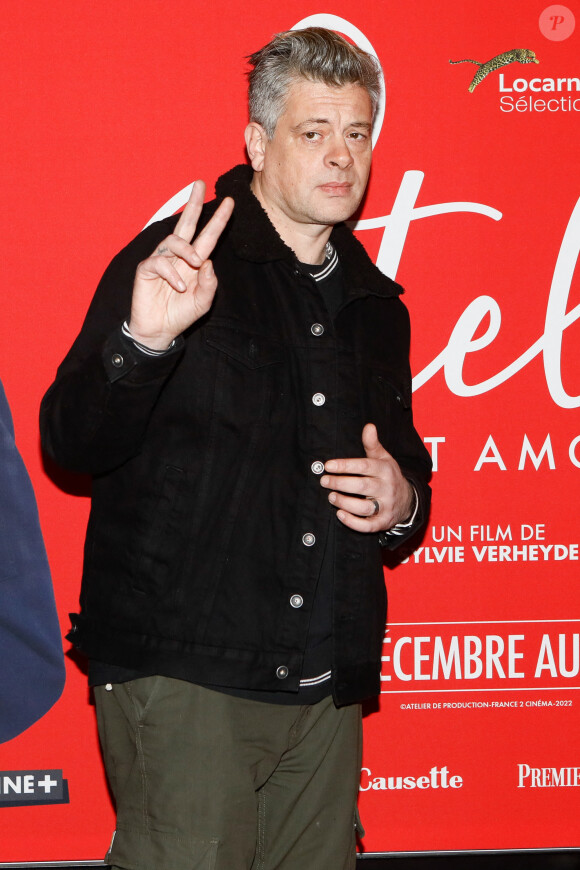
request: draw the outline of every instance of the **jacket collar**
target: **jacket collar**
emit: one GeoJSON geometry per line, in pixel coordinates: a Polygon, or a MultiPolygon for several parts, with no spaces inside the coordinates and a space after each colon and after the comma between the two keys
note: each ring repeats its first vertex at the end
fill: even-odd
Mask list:
{"type": "MultiPolygon", "coordinates": [[[[230,195],[236,204],[230,224],[231,240],[237,256],[248,261],[262,263],[284,260],[292,264],[296,261],[295,254],[282,240],[250,187],[253,171],[249,165],[238,165],[220,177],[215,188],[218,200],[230,195]]],[[[340,223],[333,228],[330,239],[337,251],[344,274],[348,298],[370,294],[385,297],[397,296],[404,292],[401,286],[386,276],[373,264],[361,243],[356,239],[346,224],[340,223]]]]}

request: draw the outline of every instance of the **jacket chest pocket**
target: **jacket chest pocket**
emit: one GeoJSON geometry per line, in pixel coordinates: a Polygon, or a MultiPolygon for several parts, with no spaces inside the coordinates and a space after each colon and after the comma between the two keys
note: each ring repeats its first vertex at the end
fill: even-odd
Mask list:
{"type": "Polygon", "coordinates": [[[216,370],[214,410],[221,422],[227,425],[245,428],[259,421],[268,422],[274,406],[284,392],[283,383],[286,369],[284,347],[272,339],[240,329],[212,326],[206,329],[206,343],[216,354],[216,370]]]}

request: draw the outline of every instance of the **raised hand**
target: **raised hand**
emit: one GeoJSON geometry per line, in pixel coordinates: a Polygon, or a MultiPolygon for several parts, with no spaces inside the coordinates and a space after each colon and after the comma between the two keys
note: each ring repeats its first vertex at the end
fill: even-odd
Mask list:
{"type": "Polygon", "coordinates": [[[152,255],[138,265],[134,282],[129,329],[133,338],[151,349],[166,350],[175,338],[207,312],[211,306],[217,287],[217,279],[209,257],[230,217],[234,206],[232,198],[225,198],[203,230],[192,243],[204,201],[205,183],[198,179],[172,234],[162,241],[152,255]]]}
{"type": "Polygon", "coordinates": [[[413,489],[408,480],[404,478],[397,462],[380,443],[375,424],[366,424],[363,430],[362,441],[366,457],[328,460],[325,465],[326,474],[319,480],[322,486],[331,490],[328,497],[331,504],[338,508],[337,517],[347,526],[361,532],[382,532],[409,518],[413,499],[413,489]]]}

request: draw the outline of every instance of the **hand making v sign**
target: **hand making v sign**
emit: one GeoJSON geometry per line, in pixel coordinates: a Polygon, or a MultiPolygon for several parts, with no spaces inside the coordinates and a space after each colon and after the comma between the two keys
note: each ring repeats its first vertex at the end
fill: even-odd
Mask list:
{"type": "Polygon", "coordinates": [[[164,239],[151,256],[138,265],[134,282],[129,330],[133,339],[151,349],[166,350],[173,340],[207,312],[211,306],[217,287],[217,279],[209,256],[213,250],[232,213],[234,205],[233,199],[226,197],[202,231],[192,243],[204,201],[205,185],[203,181],[197,180],[173,233],[164,239]]]}

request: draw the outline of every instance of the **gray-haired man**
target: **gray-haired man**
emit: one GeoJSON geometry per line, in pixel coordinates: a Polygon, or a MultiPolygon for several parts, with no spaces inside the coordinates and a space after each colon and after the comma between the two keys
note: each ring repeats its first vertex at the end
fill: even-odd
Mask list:
{"type": "Polygon", "coordinates": [[[430,461],[412,423],[408,315],[399,298],[401,288],[380,273],[343,223],[359,207],[371,165],[371,129],[379,91],[379,72],[373,59],[329,30],[311,29],[280,34],[250,58],[250,120],[245,133],[250,166],[237,167],[218,180],[215,201],[203,207],[204,185],[198,181],[182,214],[149,227],[113,260],[102,280],[82,330],[42,404],[44,448],[62,465],[95,475],[79,615],[74,615],[70,639],[89,657],[106,768],[117,805],[117,829],[107,861],[122,868],[187,870],[339,870],[354,867],[356,802],[360,768],[361,700],[377,694],[386,605],[380,545],[393,547],[414,533],[427,517],[430,461]]]}

